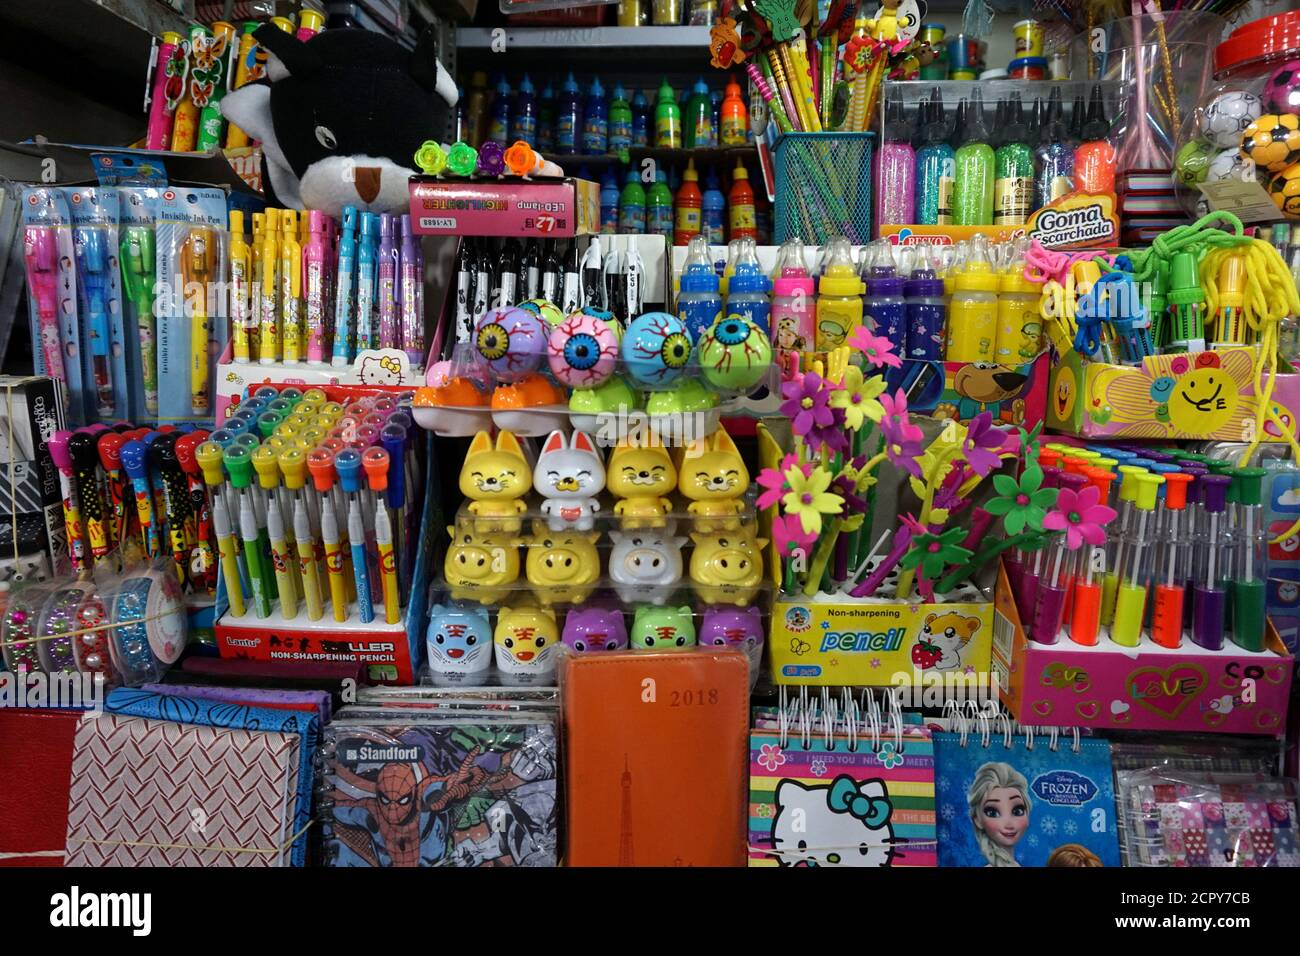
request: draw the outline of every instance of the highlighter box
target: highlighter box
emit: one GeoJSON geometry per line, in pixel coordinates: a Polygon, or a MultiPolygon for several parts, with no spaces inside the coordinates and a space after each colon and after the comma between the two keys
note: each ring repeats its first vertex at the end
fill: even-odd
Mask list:
{"type": "Polygon", "coordinates": [[[417,235],[568,238],[599,233],[599,185],[586,179],[545,177],[527,180],[515,177],[492,180],[471,180],[416,176],[410,179],[410,215],[414,231],[417,235]]]}
{"type": "MultiPolygon", "coordinates": [[[[1089,438],[1216,439],[1238,442],[1283,442],[1287,438],[1272,422],[1265,420],[1262,435],[1256,436],[1256,415],[1260,406],[1252,372],[1257,350],[1250,347],[1231,347],[1191,354],[1172,354],[1147,357],[1140,365],[1116,365],[1091,361],[1070,349],[1058,356],[1053,366],[1048,387],[1046,423],[1049,428],[1089,438]]],[[[1300,413],[1300,373],[1278,374],[1270,400],[1278,416],[1294,433],[1300,413]]]]}
{"type": "Polygon", "coordinates": [[[1271,621],[1267,624],[1266,650],[1255,654],[1229,644],[1222,651],[1208,651],[1186,640],[1177,650],[1158,646],[1144,634],[1137,648],[1124,648],[1108,643],[1105,630],[1097,646],[1081,646],[1064,636],[1053,646],[1031,642],[1024,632],[1004,568],[1000,568],[995,595],[992,650],[993,670],[1002,701],[1019,723],[1100,729],[1235,733],[1279,737],[1284,735],[1294,664],[1271,621]]]}

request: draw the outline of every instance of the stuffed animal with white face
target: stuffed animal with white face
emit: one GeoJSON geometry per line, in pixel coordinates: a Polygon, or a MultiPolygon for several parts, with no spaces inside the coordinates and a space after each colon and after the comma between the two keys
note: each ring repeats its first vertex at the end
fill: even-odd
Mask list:
{"type": "Polygon", "coordinates": [[[604,489],[606,474],[601,454],[590,435],[577,430],[567,442],[562,431],[551,432],[544,443],[533,473],[534,486],[543,497],[542,511],[551,530],[559,532],[566,529],[591,530],[594,524],[594,516],[600,506],[596,496],[604,489]]]}
{"type": "Polygon", "coordinates": [[[424,141],[445,137],[449,112],[458,99],[455,83],[436,58],[434,34],[427,31],[412,52],[382,34],[362,29],[325,30],[304,42],[268,23],[253,33],[256,41],[268,54],[266,78],[229,93],[221,100],[221,113],[263,145],[263,189],[268,205],[320,210],[337,219],[346,205],[361,211],[392,212],[409,208],[408,177],[415,174],[414,157],[424,141]]]}

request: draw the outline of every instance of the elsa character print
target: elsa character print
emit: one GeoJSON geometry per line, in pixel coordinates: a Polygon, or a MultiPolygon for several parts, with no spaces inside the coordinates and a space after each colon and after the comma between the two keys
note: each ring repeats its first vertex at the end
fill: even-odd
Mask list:
{"type": "Polygon", "coordinates": [[[1025,777],[1008,763],[988,762],[978,769],[968,790],[969,813],[977,844],[989,867],[1015,867],[1020,865],[1015,858],[1014,849],[1028,829],[1031,805],[1028,783],[1025,777]]]}

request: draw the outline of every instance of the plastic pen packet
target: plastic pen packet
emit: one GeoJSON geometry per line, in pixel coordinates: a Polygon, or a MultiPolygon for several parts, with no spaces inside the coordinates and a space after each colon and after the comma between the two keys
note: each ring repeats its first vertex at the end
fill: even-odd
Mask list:
{"type": "Polygon", "coordinates": [[[79,331],[83,346],[80,351],[87,410],[93,408],[98,418],[104,420],[129,417],[130,374],[139,366],[129,362],[122,305],[119,240],[120,192],[112,187],[67,188],[66,193],[72,221],[77,273],[79,331]]]}
{"type": "Polygon", "coordinates": [[[70,420],[86,421],[86,412],[81,363],[78,359],[80,336],[77,302],[74,234],[66,195],[56,187],[29,187],[23,191],[23,252],[28,290],[29,315],[35,372],[62,382],[70,420]]]}

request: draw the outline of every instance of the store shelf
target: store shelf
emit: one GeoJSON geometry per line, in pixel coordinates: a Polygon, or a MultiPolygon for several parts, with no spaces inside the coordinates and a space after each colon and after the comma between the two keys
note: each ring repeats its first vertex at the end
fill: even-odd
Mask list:
{"type": "MultiPolygon", "coordinates": [[[[675,49],[688,49],[694,56],[708,46],[710,28],[686,26],[649,26],[645,27],[551,27],[505,28],[506,52],[543,49],[551,51],[574,45],[602,51],[652,49],[659,55],[675,49]]],[[[462,50],[491,50],[496,28],[457,28],[457,45],[462,50]]],[[[568,55],[583,52],[580,48],[563,50],[568,55]]]]}
{"type": "MultiPolygon", "coordinates": [[[[642,159],[650,158],[663,165],[684,165],[689,159],[694,159],[698,168],[718,164],[733,165],[737,159],[750,160],[756,158],[756,147],[752,145],[738,147],[689,149],[671,148],[635,147],[629,150],[630,165],[638,165],[642,159]]],[[[613,155],[545,154],[545,158],[567,169],[584,165],[599,168],[622,163],[620,158],[613,155]]]]}

